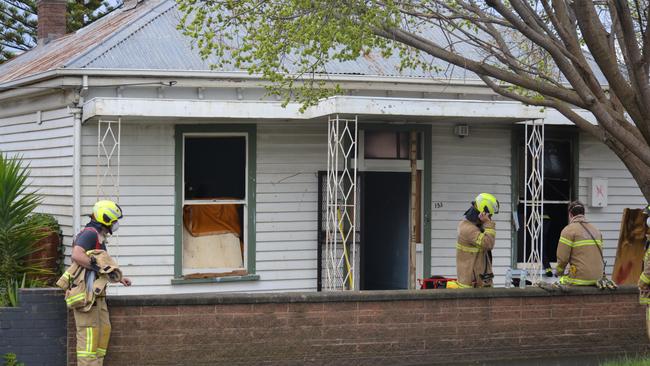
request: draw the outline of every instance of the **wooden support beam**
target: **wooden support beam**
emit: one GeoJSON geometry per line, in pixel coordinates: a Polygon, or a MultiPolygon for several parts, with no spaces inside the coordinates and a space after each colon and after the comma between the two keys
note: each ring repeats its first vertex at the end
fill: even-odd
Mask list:
{"type": "Polygon", "coordinates": [[[418,194],[417,189],[418,188],[417,181],[417,131],[412,130],[410,133],[410,154],[411,174],[410,217],[409,221],[410,225],[409,246],[409,289],[415,289],[416,285],[416,229],[418,226],[416,225],[417,215],[418,194]]]}

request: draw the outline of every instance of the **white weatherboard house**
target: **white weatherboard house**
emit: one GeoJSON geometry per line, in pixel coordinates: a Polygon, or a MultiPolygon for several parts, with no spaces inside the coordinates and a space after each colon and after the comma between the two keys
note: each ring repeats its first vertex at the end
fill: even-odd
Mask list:
{"type": "MultiPolygon", "coordinates": [[[[193,292],[318,291],[326,272],[319,265],[327,255],[323,240],[326,217],[328,154],[328,121],[341,118],[358,120],[357,192],[355,286],[361,289],[395,289],[407,287],[409,264],[409,217],[415,217],[418,279],[432,275],[455,276],[456,225],[472,198],[481,191],[492,192],[500,201],[494,262],[496,285],[503,285],[505,270],[523,261],[523,233],[515,231],[515,217],[523,216],[525,156],[524,121],[545,121],[544,213],[550,217],[545,236],[556,240],[566,221],[566,204],[575,198],[588,202],[588,217],[603,231],[609,273],[613,266],[623,207],[643,207],[643,197],[624,165],[603,144],[580,132],[554,111],[544,111],[498,97],[473,75],[454,68],[438,75],[397,72],[397,61],[371,57],[328,66],[330,80],[340,83],[346,94],[330,98],[301,114],[294,103],[282,108],[277,98],[266,96],[262,79],[239,70],[213,71],[176,27],[180,16],[174,1],[148,0],[123,7],[84,29],[44,43],[0,67],[0,151],[21,155],[31,165],[31,183],[44,197],[40,211],[54,214],[62,225],[69,254],[72,236],[85,222],[97,198],[117,198],[125,213],[118,236],[111,239],[110,251],[135,284],[131,288],[113,287],[110,291],[121,294],[159,294],[193,292]],[[413,131],[417,142],[417,158],[413,162],[408,154],[413,131]],[[597,184],[604,196],[592,197],[587,193],[597,184]],[[417,167],[417,183],[411,188],[412,162],[417,167]],[[411,191],[419,202],[411,214],[411,191]]],[[[547,251],[551,263],[554,259],[552,243],[547,251]]]]}

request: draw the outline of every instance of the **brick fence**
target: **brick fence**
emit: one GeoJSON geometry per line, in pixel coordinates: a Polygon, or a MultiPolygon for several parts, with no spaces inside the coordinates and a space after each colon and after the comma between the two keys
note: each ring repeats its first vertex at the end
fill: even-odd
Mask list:
{"type": "Polygon", "coordinates": [[[19,289],[19,306],[14,308],[8,307],[0,307],[0,362],[2,362],[2,356],[7,353],[16,353],[18,361],[30,366],[63,366],[66,362],[66,319],[67,313],[62,290],[50,288],[19,289]]]}
{"type": "MultiPolygon", "coordinates": [[[[645,333],[644,309],[638,303],[638,293],[634,287],[625,287],[613,292],[600,292],[594,288],[573,289],[567,292],[548,292],[539,288],[513,289],[385,291],[348,293],[208,294],[154,296],[124,296],[109,298],[113,332],[105,365],[123,365],[425,365],[494,360],[532,358],[646,353],[649,349],[645,333]]],[[[69,320],[69,358],[74,364],[74,321],[69,320]]]]}

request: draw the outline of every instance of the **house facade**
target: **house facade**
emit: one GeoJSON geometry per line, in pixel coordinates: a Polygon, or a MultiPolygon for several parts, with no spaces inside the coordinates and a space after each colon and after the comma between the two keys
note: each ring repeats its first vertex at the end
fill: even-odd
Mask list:
{"type": "MultiPolygon", "coordinates": [[[[96,199],[117,199],[125,214],[118,233],[110,239],[109,250],[135,285],[128,288],[111,287],[110,292],[122,294],[153,294],[211,292],[318,291],[322,286],[327,186],[329,122],[337,119],[356,120],[356,238],[355,289],[406,289],[410,216],[416,227],[416,277],[455,276],[456,226],[473,197],[480,192],[494,193],[500,201],[493,263],[497,286],[505,284],[505,271],[525,261],[523,230],[527,134],[526,123],[544,120],[544,208],[547,238],[557,238],[566,221],[566,203],[577,198],[589,203],[587,217],[603,232],[608,273],[612,272],[623,209],[644,207],[644,197],[623,164],[606,146],[575,128],[557,112],[530,107],[497,96],[475,76],[455,69],[439,75],[399,74],[396,61],[367,58],[343,64],[330,65],[329,81],[340,84],[345,93],[325,100],[303,112],[295,102],[283,107],[280,100],[266,94],[263,79],[239,70],[210,70],[210,60],[201,59],[189,40],[176,29],[180,16],[173,1],[148,0],[124,7],[82,30],[45,43],[0,67],[0,152],[22,156],[31,167],[31,184],[44,197],[40,210],[55,215],[63,228],[68,255],[74,233],[84,225],[96,199]],[[589,195],[595,181],[605,183],[605,200],[596,201],[589,195]],[[417,159],[411,159],[408,149],[414,146],[417,159]],[[417,182],[412,189],[411,179],[414,169],[417,182]]],[[[555,261],[551,239],[546,250],[549,262],[555,261]]]]}

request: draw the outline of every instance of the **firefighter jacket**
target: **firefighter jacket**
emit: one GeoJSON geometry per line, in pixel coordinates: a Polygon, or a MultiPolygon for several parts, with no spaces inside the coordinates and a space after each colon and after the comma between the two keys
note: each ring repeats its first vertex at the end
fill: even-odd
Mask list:
{"type": "Polygon", "coordinates": [[[86,252],[87,255],[96,259],[98,271],[96,272],[74,263],[66,270],[55,284],[66,291],[65,301],[68,308],[83,311],[88,311],[94,303],[97,296],[104,296],[106,287],[109,282],[114,283],[121,281],[123,276],[116,262],[110,257],[106,251],[94,249],[86,252]]]}
{"type": "Polygon", "coordinates": [[[640,296],[640,303],[643,305],[650,305],[650,248],[647,248],[643,260],[643,271],[640,276],[638,283],[639,290],[640,296]]]}
{"type": "Polygon", "coordinates": [[[557,265],[556,270],[557,274],[560,278],[560,283],[566,285],[595,285],[597,281],[603,277],[604,271],[604,266],[602,250],[602,235],[598,229],[593,225],[588,223],[584,215],[577,215],[572,218],[570,223],[562,230],[557,250],[557,265]],[[564,274],[565,270],[569,273],[564,274]]]}
{"type": "MultiPolygon", "coordinates": [[[[650,227],[646,227],[646,250],[643,259],[643,270],[640,276],[638,283],[639,290],[640,296],[640,303],[643,305],[650,305],[650,241],[650,227]]],[[[648,334],[650,338],[650,308],[648,314],[648,334]]]]}
{"type": "Polygon", "coordinates": [[[494,221],[489,221],[481,226],[466,220],[462,220],[458,226],[458,237],[456,247],[457,251],[456,255],[457,283],[460,288],[483,287],[491,287],[493,278],[491,250],[494,248],[496,231],[494,221]]]}

